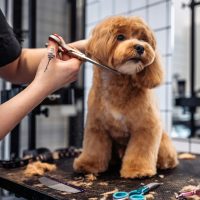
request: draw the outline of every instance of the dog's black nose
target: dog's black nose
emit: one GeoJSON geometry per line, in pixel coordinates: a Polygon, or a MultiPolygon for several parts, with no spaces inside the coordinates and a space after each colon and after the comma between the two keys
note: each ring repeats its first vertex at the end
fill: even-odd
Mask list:
{"type": "Polygon", "coordinates": [[[142,55],[144,52],[144,47],[141,45],[138,44],[134,46],[135,49],[139,55],[142,55]]]}

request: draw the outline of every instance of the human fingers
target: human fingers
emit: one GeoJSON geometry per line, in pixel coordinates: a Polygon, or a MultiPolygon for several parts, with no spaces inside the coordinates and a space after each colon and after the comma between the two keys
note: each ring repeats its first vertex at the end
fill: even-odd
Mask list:
{"type": "Polygon", "coordinates": [[[67,53],[62,53],[62,58],[60,58],[64,61],[68,60],[72,57],[66,54],[67,53]]]}
{"type": "Polygon", "coordinates": [[[58,53],[58,44],[55,42],[51,40],[49,40],[47,50],[48,56],[57,57],[58,53]]]}
{"type": "Polygon", "coordinates": [[[76,81],[78,79],[78,75],[77,74],[75,75],[71,78],[69,82],[71,83],[76,81]]]}
{"type": "Polygon", "coordinates": [[[69,60],[65,61],[63,61],[63,66],[66,67],[67,65],[67,70],[70,72],[75,74],[79,72],[81,63],[83,63],[81,61],[75,58],[70,58],[69,60]]]}
{"type": "Polygon", "coordinates": [[[86,47],[88,43],[88,40],[86,39],[82,40],[81,40],[68,44],[71,46],[74,48],[75,48],[82,52],[85,52],[86,47]]]}
{"type": "Polygon", "coordinates": [[[77,73],[72,75],[68,78],[67,83],[71,84],[70,83],[77,81],[79,75],[77,73]]]}
{"type": "MultiPolygon", "coordinates": [[[[57,57],[62,60],[67,60],[71,58],[70,56],[65,53],[61,52],[60,52],[57,57]]],[[[60,39],[62,44],[65,45],[65,41],[60,35],[59,38],[60,39]]]]}

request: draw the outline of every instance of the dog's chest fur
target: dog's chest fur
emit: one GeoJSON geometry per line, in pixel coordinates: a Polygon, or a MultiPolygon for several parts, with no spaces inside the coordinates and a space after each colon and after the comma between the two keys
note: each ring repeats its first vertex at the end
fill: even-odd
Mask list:
{"type": "Polygon", "coordinates": [[[119,143],[123,144],[127,144],[130,134],[127,122],[127,116],[122,112],[116,108],[112,106],[109,102],[105,102],[104,106],[106,111],[104,113],[105,126],[112,138],[117,140],[119,143]]]}
{"type": "Polygon", "coordinates": [[[130,135],[129,133],[128,120],[129,120],[126,111],[125,107],[130,103],[131,99],[128,82],[126,79],[118,77],[116,78],[113,74],[105,72],[101,72],[101,78],[102,104],[104,108],[103,117],[104,122],[106,127],[109,131],[110,134],[113,138],[118,139],[122,141],[127,141],[130,135]]]}

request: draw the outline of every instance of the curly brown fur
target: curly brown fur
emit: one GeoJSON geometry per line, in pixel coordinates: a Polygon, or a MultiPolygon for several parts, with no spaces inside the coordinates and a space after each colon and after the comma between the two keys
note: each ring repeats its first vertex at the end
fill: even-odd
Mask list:
{"type": "Polygon", "coordinates": [[[87,120],[85,129],[82,154],[74,161],[74,169],[79,172],[97,173],[106,171],[112,156],[112,148],[113,142],[117,143],[126,148],[122,159],[121,176],[125,178],[132,178],[148,176],[152,176],[156,174],[156,169],[157,163],[160,168],[173,168],[178,164],[176,152],[168,136],[164,132],[161,123],[159,111],[156,105],[151,89],[160,84],[163,78],[163,73],[156,48],[156,41],[153,33],[144,21],[137,17],[130,17],[128,18],[119,16],[110,18],[97,25],[88,44],[87,51],[90,56],[98,61],[119,71],[121,76],[107,70],[96,67],[94,67],[93,83],[89,95],[87,120]],[[139,44],[139,49],[135,47],[139,44]]]}

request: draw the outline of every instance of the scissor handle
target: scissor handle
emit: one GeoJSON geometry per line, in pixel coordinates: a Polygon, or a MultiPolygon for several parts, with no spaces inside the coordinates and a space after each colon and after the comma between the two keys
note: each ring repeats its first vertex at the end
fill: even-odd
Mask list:
{"type": "Polygon", "coordinates": [[[129,200],[145,200],[145,196],[141,194],[137,194],[139,195],[133,195],[129,196],[129,200]]]}
{"type": "Polygon", "coordinates": [[[121,192],[117,192],[113,194],[113,200],[145,200],[145,196],[141,194],[136,194],[130,195],[130,193],[122,191],[121,192]]]}
{"type": "Polygon", "coordinates": [[[126,192],[122,191],[114,193],[113,196],[113,200],[123,200],[127,199],[132,200],[143,200],[145,199],[144,194],[145,193],[148,191],[148,187],[142,186],[144,187],[141,187],[135,190],[129,191],[131,192],[126,192]]]}
{"type": "Polygon", "coordinates": [[[127,192],[122,191],[118,192],[115,192],[113,195],[113,200],[128,200],[129,198],[129,193],[127,192]]]}
{"type": "Polygon", "coordinates": [[[69,45],[65,44],[65,43],[62,39],[62,37],[57,34],[52,34],[50,35],[49,36],[49,40],[50,40],[58,44],[59,50],[64,53],[85,61],[86,59],[88,62],[87,57],[85,54],[78,50],[74,48],[69,45]]]}
{"type": "Polygon", "coordinates": [[[59,47],[62,43],[60,36],[56,34],[52,34],[50,35],[49,36],[49,40],[50,40],[57,43],[59,47]]]}
{"type": "Polygon", "coordinates": [[[129,194],[129,200],[145,200],[144,194],[146,189],[145,187],[141,187],[135,190],[130,191],[129,194]]]}
{"type": "Polygon", "coordinates": [[[129,192],[129,196],[134,195],[142,195],[149,191],[149,188],[145,186],[144,186],[142,187],[141,187],[135,190],[133,190],[129,192]]]}

